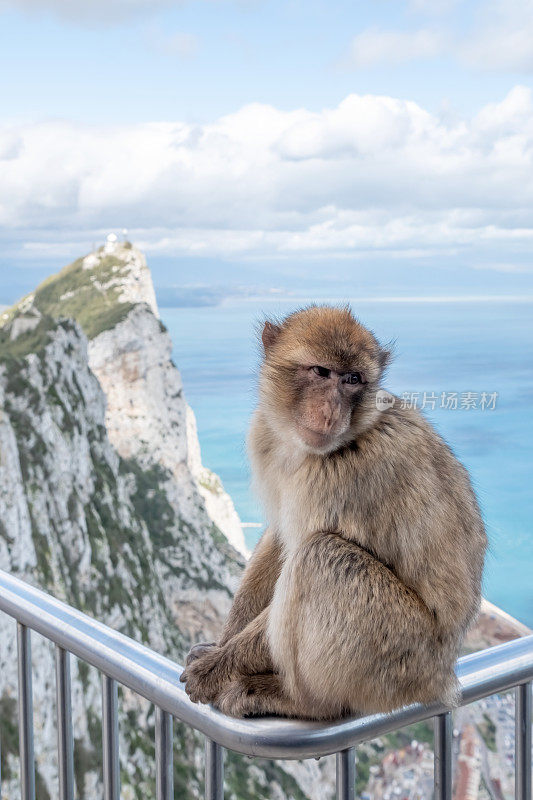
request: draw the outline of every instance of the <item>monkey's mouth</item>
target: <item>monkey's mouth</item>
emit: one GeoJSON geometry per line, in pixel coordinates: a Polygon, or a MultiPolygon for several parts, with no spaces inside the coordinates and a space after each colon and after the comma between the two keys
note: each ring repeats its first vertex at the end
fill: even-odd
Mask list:
{"type": "Polygon", "coordinates": [[[322,451],[330,449],[336,438],[336,431],[331,431],[327,433],[324,433],[308,427],[298,424],[297,429],[299,437],[306,446],[314,450],[318,450],[322,451]]]}

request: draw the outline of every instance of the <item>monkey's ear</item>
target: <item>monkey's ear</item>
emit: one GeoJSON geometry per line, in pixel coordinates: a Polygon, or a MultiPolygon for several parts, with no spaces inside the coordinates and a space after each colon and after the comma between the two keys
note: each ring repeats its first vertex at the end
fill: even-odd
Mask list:
{"type": "Polygon", "coordinates": [[[381,348],[379,352],[378,358],[381,369],[384,370],[389,364],[392,358],[392,354],[391,350],[381,348]]]}
{"type": "Polygon", "coordinates": [[[266,353],[269,348],[273,346],[277,339],[281,331],[281,327],[268,321],[266,321],[262,333],[262,342],[266,353]]]}

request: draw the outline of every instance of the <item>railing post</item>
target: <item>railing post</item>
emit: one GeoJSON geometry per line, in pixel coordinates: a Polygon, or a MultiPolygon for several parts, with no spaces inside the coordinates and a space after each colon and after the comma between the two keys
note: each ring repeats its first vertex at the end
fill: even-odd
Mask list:
{"type": "Polygon", "coordinates": [[[336,754],[336,796],[337,800],[355,800],[355,781],[356,777],[355,766],[355,748],[352,747],[341,751],[336,754]]]}
{"type": "Polygon", "coordinates": [[[117,685],[115,680],[103,674],[102,679],[102,733],[104,800],[120,800],[120,779],[118,733],[118,694],[117,685]]]}
{"type": "Polygon", "coordinates": [[[434,717],[434,800],[451,800],[452,796],[452,717],[451,712],[445,712],[434,717]]]}
{"type": "Polygon", "coordinates": [[[532,794],[532,694],[532,682],[516,686],[515,691],[515,794],[516,800],[531,800],[532,794]]]}
{"type": "Polygon", "coordinates": [[[154,714],[156,715],[155,726],[156,766],[156,800],[173,800],[174,796],[173,781],[173,727],[172,716],[157,706],[154,714]]]}
{"type": "Polygon", "coordinates": [[[206,737],[205,744],[205,800],[223,800],[224,789],[223,756],[223,751],[220,745],[206,737]]]}
{"type": "Polygon", "coordinates": [[[56,685],[57,719],[59,791],[59,800],[74,800],[73,741],[71,694],[70,654],[56,644],[55,651],[56,685]]]}
{"type": "Polygon", "coordinates": [[[35,769],[33,735],[33,710],[32,687],[31,658],[31,630],[17,621],[18,674],[19,700],[19,742],[20,764],[21,800],[35,800],[35,769]]]}

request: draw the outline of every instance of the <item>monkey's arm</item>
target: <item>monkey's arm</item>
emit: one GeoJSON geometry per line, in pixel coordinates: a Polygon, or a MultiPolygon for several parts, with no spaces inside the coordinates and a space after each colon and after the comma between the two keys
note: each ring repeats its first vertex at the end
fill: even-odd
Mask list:
{"type": "MultiPolygon", "coordinates": [[[[271,601],[276,583],[282,567],[282,555],[281,548],[271,529],[267,529],[256,546],[246,568],[240,585],[237,591],[218,644],[223,646],[237,633],[243,630],[271,601]]],[[[199,643],[192,647],[186,659],[186,666],[215,647],[215,643],[199,643]]]]}
{"type": "Polygon", "coordinates": [[[245,571],[218,644],[200,644],[195,646],[188,655],[185,668],[180,680],[186,683],[186,691],[195,702],[214,702],[223,686],[227,685],[238,676],[269,672],[273,670],[266,634],[270,605],[283,563],[281,547],[271,529],[267,529],[255,549],[245,571]]]}
{"type": "Polygon", "coordinates": [[[240,585],[237,591],[218,645],[223,645],[237,633],[241,631],[267,607],[271,601],[282,566],[282,555],[281,548],[271,529],[267,529],[258,543],[246,568],[240,585]]]}

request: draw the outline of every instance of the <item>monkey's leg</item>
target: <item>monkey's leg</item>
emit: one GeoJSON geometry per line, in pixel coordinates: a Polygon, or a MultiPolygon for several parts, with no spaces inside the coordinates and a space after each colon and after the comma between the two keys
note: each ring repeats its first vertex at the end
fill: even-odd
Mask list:
{"type": "MultiPolygon", "coordinates": [[[[276,583],[280,573],[282,564],[281,548],[271,530],[267,529],[256,546],[244,573],[241,583],[237,591],[218,645],[223,645],[237,633],[244,629],[271,601],[276,583]]],[[[186,667],[194,660],[204,655],[215,646],[215,643],[199,643],[192,648],[187,657],[186,662],[186,667]]]]}
{"type": "Polygon", "coordinates": [[[196,659],[189,662],[179,680],[186,683],[186,692],[194,702],[213,702],[219,694],[223,687],[232,681],[246,675],[273,672],[273,666],[266,634],[269,606],[261,612],[243,629],[223,644],[213,646],[196,659]]]}
{"type": "Polygon", "coordinates": [[[254,715],[272,715],[315,718],[315,715],[312,710],[291,698],[285,690],[281,676],[276,673],[262,673],[250,675],[245,675],[233,680],[224,686],[214,703],[220,710],[229,715],[239,717],[254,715]]]}
{"type": "Polygon", "coordinates": [[[282,677],[274,671],[267,636],[268,619],[270,611],[268,606],[242,631],[237,634],[223,646],[218,646],[201,656],[187,667],[180,679],[186,683],[186,691],[194,702],[212,702],[225,713],[235,716],[272,714],[316,718],[316,710],[302,699],[295,700],[285,689],[282,677]]]}
{"type": "Polygon", "coordinates": [[[345,711],[360,712],[387,711],[407,703],[453,699],[455,683],[453,669],[457,645],[455,637],[442,629],[436,617],[413,590],[405,585],[383,564],[362,548],[336,534],[323,532],[305,542],[284,566],[275,591],[268,634],[273,660],[290,696],[312,697],[319,716],[337,716],[345,711]]]}

